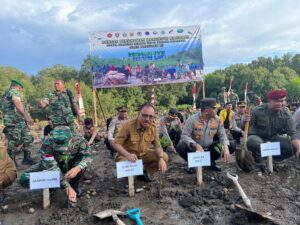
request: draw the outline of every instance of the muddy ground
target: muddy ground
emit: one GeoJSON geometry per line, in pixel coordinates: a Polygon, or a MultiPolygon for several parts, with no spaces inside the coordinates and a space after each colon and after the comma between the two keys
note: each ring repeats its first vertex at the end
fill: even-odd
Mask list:
{"type": "MultiPolygon", "coordinates": [[[[274,165],[275,172],[269,175],[254,171],[249,174],[243,172],[237,168],[234,159],[228,165],[219,160],[218,164],[222,166],[222,172],[213,172],[205,168],[203,172],[203,186],[197,186],[195,174],[186,174],[186,163],[177,155],[169,152],[170,160],[167,174],[163,178],[161,190],[162,198],[159,198],[158,185],[159,176],[154,176],[154,182],[146,183],[142,181],[135,181],[136,188],[143,188],[142,192],[136,193],[134,197],[129,197],[125,187],[127,179],[117,179],[115,165],[103,142],[93,148],[94,160],[92,166],[87,172],[82,182],[82,187],[84,194],[79,200],[75,207],[68,207],[67,200],[64,190],[58,189],[51,195],[51,208],[42,210],[42,190],[30,191],[22,187],[16,181],[12,186],[5,190],[5,198],[0,207],[0,225],[59,225],[70,224],[79,225],[83,224],[94,225],[98,224],[109,225],[115,224],[111,218],[98,220],[92,216],[96,213],[108,209],[117,209],[125,210],[138,207],[142,212],[141,218],[144,225],[201,225],[224,224],[228,225],[261,224],[269,224],[300,225],[300,161],[293,158],[274,165]],[[274,220],[263,220],[236,207],[236,203],[243,205],[236,188],[231,180],[226,177],[226,171],[237,173],[239,177],[239,182],[250,199],[254,209],[271,217],[274,220]],[[29,212],[31,207],[35,211],[29,212]]],[[[34,156],[38,159],[37,151],[40,144],[39,138],[40,130],[33,130],[36,140],[34,144],[34,156]]],[[[121,218],[125,224],[137,224],[123,216],[121,218]]],[[[28,168],[28,166],[19,165],[19,174],[28,168]]],[[[20,165],[23,157],[20,153],[17,157],[20,165]]]]}

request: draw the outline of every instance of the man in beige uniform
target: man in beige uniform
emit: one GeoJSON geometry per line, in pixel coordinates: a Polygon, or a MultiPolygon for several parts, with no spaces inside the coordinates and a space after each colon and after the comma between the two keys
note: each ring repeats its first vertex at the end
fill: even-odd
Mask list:
{"type": "Polygon", "coordinates": [[[148,174],[152,175],[160,169],[164,175],[167,169],[168,155],[164,153],[159,140],[157,128],[154,123],[155,117],[155,112],[153,106],[148,104],[142,106],[140,111],[138,117],[128,121],[125,123],[117,135],[114,141],[113,147],[117,152],[116,158],[116,162],[125,161],[127,160],[132,162],[136,162],[136,160],[141,159],[143,160],[144,170],[144,181],[151,181],[148,174]],[[154,151],[150,149],[150,144],[154,144],[154,151]]]}
{"type": "Polygon", "coordinates": [[[17,176],[16,168],[15,164],[11,158],[9,156],[7,152],[8,142],[5,136],[1,133],[0,136],[0,202],[1,202],[3,198],[2,199],[3,189],[7,187],[13,183],[17,176]]]}

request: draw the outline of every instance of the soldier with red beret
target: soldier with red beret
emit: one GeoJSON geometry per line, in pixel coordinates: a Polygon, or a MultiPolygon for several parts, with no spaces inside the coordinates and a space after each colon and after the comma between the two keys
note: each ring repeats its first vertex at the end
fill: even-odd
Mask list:
{"type": "Polygon", "coordinates": [[[261,156],[260,149],[260,144],[268,142],[280,142],[281,151],[281,155],[277,156],[274,156],[274,159],[279,161],[290,157],[295,154],[299,159],[300,153],[300,134],[297,134],[296,129],[295,122],[293,118],[289,112],[286,107],[286,98],[287,94],[288,94],[286,90],[277,89],[269,91],[266,96],[267,102],[268,103],[255,107],[252,112],[250,121],[249,134],[247,145],[248,149],[252,152],[257,165],[259,167],[263,170],[265,169],[265,163],[261,156]]]}

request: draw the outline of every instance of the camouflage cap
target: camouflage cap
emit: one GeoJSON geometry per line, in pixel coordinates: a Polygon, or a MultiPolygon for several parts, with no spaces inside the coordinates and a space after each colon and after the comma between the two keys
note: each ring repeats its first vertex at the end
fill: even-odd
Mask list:
{"type": "Polygon", "coordinates": [[[55,127],[53,131],[51,133],[52,138],[54,142],[54,150],[57,151],[65,151],[67,150],[69,145],[69,141],[71,138],[71,131],[69,127],[67,126],[57,126],[59,127],[55,127]]]}
{"type": "Polygon", "coordinates": [[[12,85],[13,84],[16,84],[23,88],[24,88],[24,85],[22,81],[15,79],[11,80],[12,85]]]}

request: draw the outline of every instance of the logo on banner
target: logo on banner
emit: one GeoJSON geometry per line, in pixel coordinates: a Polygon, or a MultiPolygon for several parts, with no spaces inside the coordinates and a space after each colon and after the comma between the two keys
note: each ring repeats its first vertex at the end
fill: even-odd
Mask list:
{"type": "Polygon", "coordinates": [[[119,33],[115,33],[115,37],[119,38],[118,37],[121,35],[119,33]]]}
{"type": "Polygon", "coordinates": [[[125,33],[122,34],[123,37],[127,37],[127,34],[125,33]]]}
{"type": "Polygon", "coordinates": [[[133,31],[132,33],[131,31],[129,34],[130,37],[133,37],[134,35],[133,31]]]}
{"type": "Polygon", "coordinates": [[[137,32],[137,36],[142,36],[142,32],[137,32]]]}
{"type": "Polygon", "coordinates": [[[113,35],[110,33],[108,33],[107,36],[108,38],[112,38],[113,35]]]}
{"type": "Polygon", "coordinates": [[[147,31],[146,30],[145,35],[149,35],[151,33],[147,31]]]}
{"type": "Polygon", "coordinates": [[[185,31],[182,29],[177,29],[177,33],[183,33],[185,31]]]}

